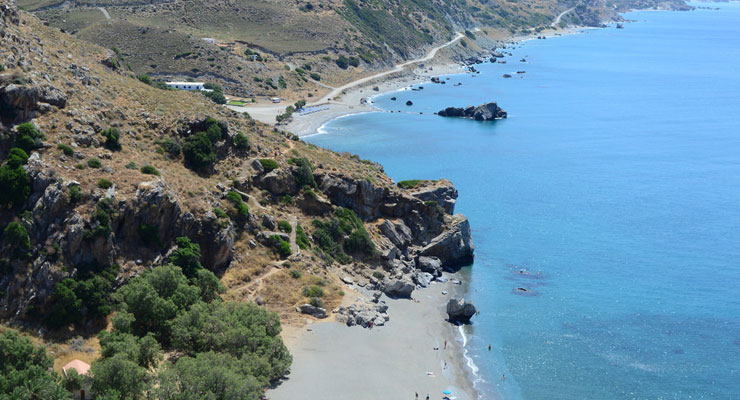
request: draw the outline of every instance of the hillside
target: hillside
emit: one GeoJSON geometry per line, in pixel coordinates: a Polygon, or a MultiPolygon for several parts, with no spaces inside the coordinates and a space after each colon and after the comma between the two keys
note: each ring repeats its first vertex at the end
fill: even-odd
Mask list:
{"type": "MultiPolygon", "coordinates": [[[[457,192],[449,181],[414,181],[398,186],[383,173],[382,166],[352,155],[329,152],[219,106],[199,94],[161,90],[144,83],[115,66],[116,53],[48,27],[30,14],[17,10],[12,2],[0,4],[0,60],[0,153],[3,163],[0,169],[0,226],[3,230],[0,258],[0,318],[6,324],[29,332],[51,347],[57,368],[75,357],[91,363],[101,377],[136,358],[135,381],[148,383],[174,376],[157,376],[157,371],[173,372],[178,358],[213,364],[203,352],[211,348],[220,357],[243,357],[242,347],[184,344],[168,328],[197,310],[212,307],[208,314],[223,313],[224,329],[245,330],[236,314],[244,313],[274,327],[278,314],[281,322],[298,326],[308,318],[322,318],[352,290],[341,278],[348,277],[365,288],[405,295],[440,275],[442,268],[470,262],[473,250],[467,218],[453,212],[457,192]],[[147,350],[149,355],[118,355],[122,348],[147,350]],[[160,287],[161,282],[179,282],[177,288],[160,287]],[[143,310],[166,313],[160,317],[142,314],[143,310]],[[162,298],[149,298],[154,291],[162,298]]],[[[290,361],[276,340],[279,329],[271,329],[266,344],[279,354],[269,375],[259,375],[245,398],[256,398],[254,389],[286,373],[290,361]]]]}

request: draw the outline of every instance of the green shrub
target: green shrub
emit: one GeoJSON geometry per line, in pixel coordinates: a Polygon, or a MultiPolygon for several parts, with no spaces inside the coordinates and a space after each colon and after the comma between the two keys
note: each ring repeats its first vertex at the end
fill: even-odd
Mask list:
{"type": "Polygon", "coordinates": [[[138,167],[135,162],[131,161],[125,165],[125,168],[134,170],[137,169],[138,169],[138,167]]]}
{"type": "Polygon", "coordinates": [[[186,138],[183,148],[183,152],[186,165],[192,169],[198,169],[213,165],[216,160],[216,153],[214,145],[205,132],[199,132],[186,138]]]}
{"type": "Polygon", "coordinates": [[[291,163],[298,166],[298,170],[295,174],[295,179],[297,184],[299,188],[306,187],[311,187],[313,188],[318,187],[313,174],[313,167],[309,160],[305,158],[292,158],[288,161],[291,163]]]}
{"type": "Polygon", "coordinates": [[[119,141],[120,137],[120,132],[117,128],[113,127],[102,131],[101,135],[106,138],[105,147],[112,151],[120,151],[122,147],[119,141]]]}
{"type": "Polygon", "coordinates": [[[324,292],[322,288],[318,286],[314,285],[310,286],[308,286],[304,288],[303,293],[305,297],[322,297],[324,296],[324,292]]]}
{"type": "Polygon", "coordinates": [[[248,139],[242,132],[238,132],[232,139],[234,147],[238,149],[245,150],[250,148],[250,144],[248,139]]]}
{"type": "Polygon", "coordinates": [[[230,191],[226,196],[229,201],[233,204],[239,216],[247,216],[249,213],[248,206],[244,203],[242,198],[240,194],[234,191],[230,191]]]}
{"type": "Polygon", "coordinates": [[[71,323],[79,323],[88,320],[99,320],[105,318],[112,311],[110,299],[112,287],[119,270],[118,265],[100,266],[96,264],[77,265],[77,276],[73,278],[67,278],[56,284],[52,299],[52,306],[45,321],[50,327],[58,327],[65,326],[71,323]]]}
{"type": "Polygon", "coordinates": [[[378,271],[374,271],[372,275],[375,278],[379,280],[385,279],[384,278],[385,276],[380,272],[378,271]]]}
{"type": "Polygon", "coordinates": [[[228,215],[220,208],[217,207],[212,209],[217,218],[228,218],[228,215]]]}
{"type": "Polygon", "coordinates": [[[19,222],[13,221],[6,226],[4,230],[4,239],[6,244],[12,247],[19,247],[25,249],[30,249],[30,239],[27,231],[25,227],[19,222]]]}
{"type": "Polygon", "coordinates": [[[301,278],[302,274],[301,271],[300,271],[296,269],[291,269],[289,272],[292,278],[297,279],[301,278]]]}
{"type": "Polygon", "coordinates": [[[91,157],[87,159],[87,165],[92,168],[100,168],[102,167],[102,163],[101,160],[95,157],[91,157]]]}
{"type": "Polygon", "coordinates": [[[97,185],[99,188],[104,189],[108,189],[113,186],[113,182],[107,179],[103,178],[102,178],[98,180],[97,185]]]}
{"type": "Polygon", "coordinates": [[[0,398],[7,399],[30,399],[61,400],[71,398],[71,394],[66,391],[59,376],[52,368],[54,361],[47,353],[44,347],[36,347],[30,339],[19,335],[17,331],[10,329],[4,329],[0,334],[0,355],[2,362],[0,362],[0,398]]]}
{"type": "Polygon", "coordinates": [[[0,167],[0,205],[7,206],[7,205],[18,206],[22,205],[27,200],[31,190],[31,180],[22,167],[18,166],[14,168],[6,164],[0,167]]]}
{"type": "Polygon", "coordinates": [[[308,236],[306,234],[300,224],[296,224],[296,242],[300,249],[304,250],[310,248],[310,244],[308,236]]]}
{"type": "Polygon", "coordinates": [[[424,180],[405,180],[403,181],[399,181],[397,184],[398,187],[404,189],[412,189],[422,183],[426,181],[424,180]]]}
{"type": "Polygon", "coordinates": [[[17,168],[25,164],[29,158],[26,152],[19,148],[15,147],[11,148],[8,155],[7,164],[11,168],[17,168]]]}
{"type": "Polygon", "coordinates": [[[286,233],[290,233],[292,232],[292,228],[291,224],[287,221],[281,220],[282,221],[278,221],[278,226],[279,230],[286,233]]]}
{"type": "Polygon", "coordinates": [[[284,77],[281,75],[278,80],[278,82],[279,86],[283,89],[286,89],[287,87],[287,83],[284,77]]]}
{"type": "Polygon", "coordinates": [[[70,185],[68,191],[69,189],[69,196],[70,202],[74,204],[75,203],[79,202],[82,197],[82,193],[80,185],[70,185]]]}
{"type": "Polygon", "coordinates": [[[60,143],[57,146],[58,149],[62,151],[64,155],[71,156],[74,154],[74,151],[72,147],[66,144],[60,143]]]}
{"type": "Polygon", "coordinates": [[[282,205],[286,205],[293,204],[294,200],[292,196],[286,194],[279,199],[280,204],[282,205]]]}
{"type": "Polygon", "coordinates": [[[353,56],[348,58],[348,62],[350,66],[357,67],[359,66],[359,59],[356,57],[353,56]]]}
{"type": "Polygon", "coordinates": [[[272,246],[278,253],[282,258],[286,258],[291,255],[290,244],[277,235],[271,235],[270,239],[272,246]]]}
{"type": "Polygon", "coordinates": [[[324,306],[323,300],[320,298],[316,297],[312,297],[310,300],[310,304],[315,307],[323,308],[324,306]]]}
{"type": "Polygon", "coordinates": [[[306,100],[302,99],[300,100],[299,100],[294,104],[295,108],[299,110],[300,109],[304,108],[306,104],[306,100]]]}
{"type": "Polygon", "coordinates": [[[27,153],[40,146],[41,140],[45,139],[45,136],[36,128],[34,124],[30,122],[26,122],[18,125],[16,128],[17,133],[15,137],[15,146],[21,148],[27,153]]]}
{"type": "Polygon", "coordinates": [[[175,140],[171,138],[166,138],[159,143],[162,148],[170,157],[170,158],[174,158],[178,157],[181,152],[181,148],[179,144],[175,140]]]}
{"type": "Polygon", "coordinates": [[[314,72],[310,74],[311,79],[316,80],[314,81],[319,81],[321,80],[321,76],[317,73],[314,72]]]}
{"type": "Polygon", "coordinates": [[[176,237],[177,250],[173,251],[169,258],[170,263],[181,268],[186,277],[192,277],[195,275],[196,271],[203,268],[202,264],[200,263],[201,253],[200,247],[197,243],[193,243],[188,237],[176,237]]]}
{"type": "Polygon", "coordinates": [[[279,168],[279,164],[273,159],[260,159],[259,161],[263,168],[264,168],[265,172],[269,172],[275,169],[279,168]]]}
{"type": "Polygon", "coordinates": [[[152,84],[152,80],[150,76],[146,75],[141,75],[137,77],[138,80],[148,85],[150,85],[152,84]]]}
{"type": "Polygon", "coordinates": [[[336,64],[339,68],[343,69],[347,69],[349,65],[349,61],[348,58],[343,55],[340,55],[335,61],[336,64]]]}
{"type": "Polygon", "coordinates": [[[144,174],[154,175],[158,176],[161,174],[160,173],[154,166],[148,165],[144,165],[146,166],[141,167],[140,172],[144,174]]]}

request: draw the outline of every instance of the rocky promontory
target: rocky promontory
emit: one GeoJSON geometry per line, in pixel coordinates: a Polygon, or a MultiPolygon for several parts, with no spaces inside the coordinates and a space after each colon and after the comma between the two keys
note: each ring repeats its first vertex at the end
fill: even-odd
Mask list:
{"type": "Polygon", "coordinates": [[[447,117],[470,118],[479,121],[488,121],[507,118],[507,112],[498,106],[496,102],[490,102],[477,106],[469,106],[465,108],[459,107],[448,107],[437,112],[437,115],[447,117]]]}

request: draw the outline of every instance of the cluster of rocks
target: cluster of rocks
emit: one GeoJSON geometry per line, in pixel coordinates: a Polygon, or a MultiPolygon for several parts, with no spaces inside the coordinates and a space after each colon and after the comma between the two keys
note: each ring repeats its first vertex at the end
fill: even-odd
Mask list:
{"type": "Polygon", "coordinates": [[[360,326],[366,328],[370,328],[376,326],[383,326],[390,319],[387,311],[389,306],[383,301],[378,300],[380,292],[377,292],[373,299],[375,304],[354,304],[347,307],[342,306],[335,310],[337,322],[344,323],[348,326],[360,326]]]}
{"type": "Polygon", "coordinates": [[[496,102],[491,102],[476,106],[470,106],[465,108],[449,107],[439,111],[435,114],[445,117],[450,117],[469,118],[480,121],[488,121],[507,118],[507,112],[498,106],[496,102]]]}

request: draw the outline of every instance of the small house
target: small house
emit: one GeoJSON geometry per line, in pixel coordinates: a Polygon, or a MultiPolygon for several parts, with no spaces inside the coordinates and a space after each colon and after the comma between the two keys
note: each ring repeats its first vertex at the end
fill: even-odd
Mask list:
{"type": "Polygon", "coordinates": [[[204,82],[181,82],[175,81],[173,82],[166,82],[166,85],[171,88],[179,90],[198,91],[204,91],[204,82]]]}
{"type": "MultiPolygon", "coordinates": [[[[76,359],[71,361],[62,367],[63,372],[66,379],[73,369],[79,376],[87,376],[90,370],[90,365],[78,359],[76,359]]],[[[89,381],[83,379],[82,383],[82,387],[74,390],[73,395],[74,400],[83,400],[92,399],[92,396],[90,394],[90,387],[89,381]]]]}

